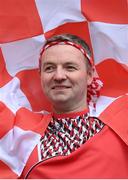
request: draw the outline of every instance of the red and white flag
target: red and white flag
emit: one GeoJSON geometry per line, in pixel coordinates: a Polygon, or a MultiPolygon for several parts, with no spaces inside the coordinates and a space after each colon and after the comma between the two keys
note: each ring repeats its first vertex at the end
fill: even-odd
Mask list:
{"type": "Polygon", "coordinates": [[[1,0],[0,3],[0,178],[17,178],[21,173],[32,151],[41,137],[41,130],[37,125],[37,121],[41,123],[41,117],[37,112],[44,110],[50,111],[50,105],[43,94],[40,83],[40,77],[38,72],[39,58],[39,52],[45,40],[52,35],[63,33],[71,33],[79,36],[86,40],[92,50],[97,71],[104,84],[99,100],[98,100],[95,112],[90,112],[97,116],[99,116],[114,100],[128,94],[128,0],[96,0],[72,0],[68,1],[64,0],[49,0],[45,1],[41,0],[7,0],[9,1],[1,0]]]}

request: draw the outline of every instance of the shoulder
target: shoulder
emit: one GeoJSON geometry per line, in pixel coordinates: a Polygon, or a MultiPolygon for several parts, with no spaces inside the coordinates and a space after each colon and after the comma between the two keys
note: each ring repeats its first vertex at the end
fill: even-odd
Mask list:
{"type": "Polygon", "coordinates": [[[125,95],[124,95],[118,98],[113,102],[100,114],[99,119],[103,122],[108,126],[113,129],[116,133],[117,134],[119,135],[124,142],[128,145],[128,94],[127,94],[125,95]]]}

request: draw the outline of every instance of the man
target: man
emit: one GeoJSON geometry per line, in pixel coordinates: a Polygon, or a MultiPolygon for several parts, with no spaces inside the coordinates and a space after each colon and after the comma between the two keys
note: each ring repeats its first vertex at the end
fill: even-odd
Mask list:
{"type": "MultiPolygon", "coordinates": [[[[63,131],[62,137],[59,138],[60,134],[56,134],[57,141],[60,143],[57,148],[56,142],[52,148],[54,140],[51,140],[51,144],[50,144],[44,148],[44,142],[43,144],[43,148],[42,153],[47,159],[46,151],[49,155],[50,151],[52,156],[56,154],[64,155],[68,154],[78,148],[84,142],[102,129],[103,125],[99,120],[95,119],[91,120],[87,120],[89,111],[88,109],[87,96],[87,87],[92,83],[93,79],[93,63],[91,57],[90,58],[91,53],[88,46],[84,41],[77,37],[72,35],[61,35],[50,39],[45,46],[42,53],[41,66],[41,80],[42,86],[46,95],[50,101],[53,107],[53,122],[51,126],[51,123],[49,131],[51,131],[53,128],[56,132],[56,126],[63,131]],[[70,135],[74,136],[74,133],[76,133],[78,137],[74,137],[70,143],[69,141],[70,135]],[[59,117],[63,116],[63,120],[60,118],[59,120],[54,117],[59,115],[59,117]],[[72,115],[74,120],[67,120],[66,117],[71,117],[72,115]],[[77,121],[78,113],[81,115],[77,121]],[[69,136],[67,140],[65,138],[66,135],[69,136]],[[73,131],[73,128],[76,128],[76,131],[73,131]],[[83,136],[80,140],[79,136],[83,136]],[[79,140],[75,145],[75,141],[79,140]],[[85,130],[82,130],[82,125],[85,130]],[[85,48],[80,45],[83,44],[85,48]],[[58,150],[55,152],[56,147],[58,150]],[[65,122],[63,121],[65,116],[65,122]],[[71,124],[75,122],[77,124],[71,124]],[[62,151],[64,147],[64,152],[62,151]],[[60,144],[64,144],[61,146],[60,144]]],[[[45,134],[47,140],[50,133],[50,132],[45,134]]],[[[44,138],[42,139],[43,143],[45,138],[44,138]]],[[[52,132],[51,137],[52,139],[52,132]]]]}
{"type": "Polygon", "coordinates": [[[80,38],[74,35],[65,34],[63,35],[59,35],[48,39],[41,52],[40,63],[41,82],[44,93],[45,93],[52,105],[53,109],[48,125],[38,145],[38,150],[40,161],[34,164],[33,159],[36,157],[32,154],[28,164],[33,167],[29,169],[26,178],[99,178],[121,178],[128,177],[127,166],[128,168],[128,157],[126,153],[122,152],[121,148],[128,153],[128,149],[126,146],[111,128],[113,127],[106,126],[104,122],[95,117],[90,117],[89,112],[89,105],[93,105],[95,109],[96,100],[99,95],[99,91],[101,87],[101,82],[95,75],[95,68],[91,56],[90,50],[87,44],[80,38]],[[116,171],[120,164],[121,166],[121,171],[116,171]],[[113,142],[114,148],[111,147],[113,142]]]}

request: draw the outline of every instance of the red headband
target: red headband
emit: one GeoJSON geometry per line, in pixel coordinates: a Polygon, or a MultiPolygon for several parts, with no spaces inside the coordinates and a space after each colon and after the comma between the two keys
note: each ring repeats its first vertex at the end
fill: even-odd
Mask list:
{"type": "Polygon", "coordinates": [[[44,45],[44,46],[41,51],[40,56],[39,66],[41,67],[41,59],[42,55],[46,49],[47,49],[52,46],[57,45],[70,45],[76,48],[81,51],[83,55],[84,55],[87,60],[88,58],[88,60],[93,67],[94,64],[92,58],[91,58],[84,48],[80,45],[70,41],[66,40],[58,40],[60,41],[55,41],[51,42],[48,44],[44,45]]]}

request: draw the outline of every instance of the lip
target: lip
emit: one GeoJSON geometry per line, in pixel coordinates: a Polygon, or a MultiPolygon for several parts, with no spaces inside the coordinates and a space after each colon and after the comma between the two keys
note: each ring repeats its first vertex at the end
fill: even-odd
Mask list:
{"type": "Polygon", "coordinates": [[[52,89],[58,90],[65,89],[69,89],[70,87],[71,86],[59,85],[55,85],[57,86],[53,86],[52,89]]]}

